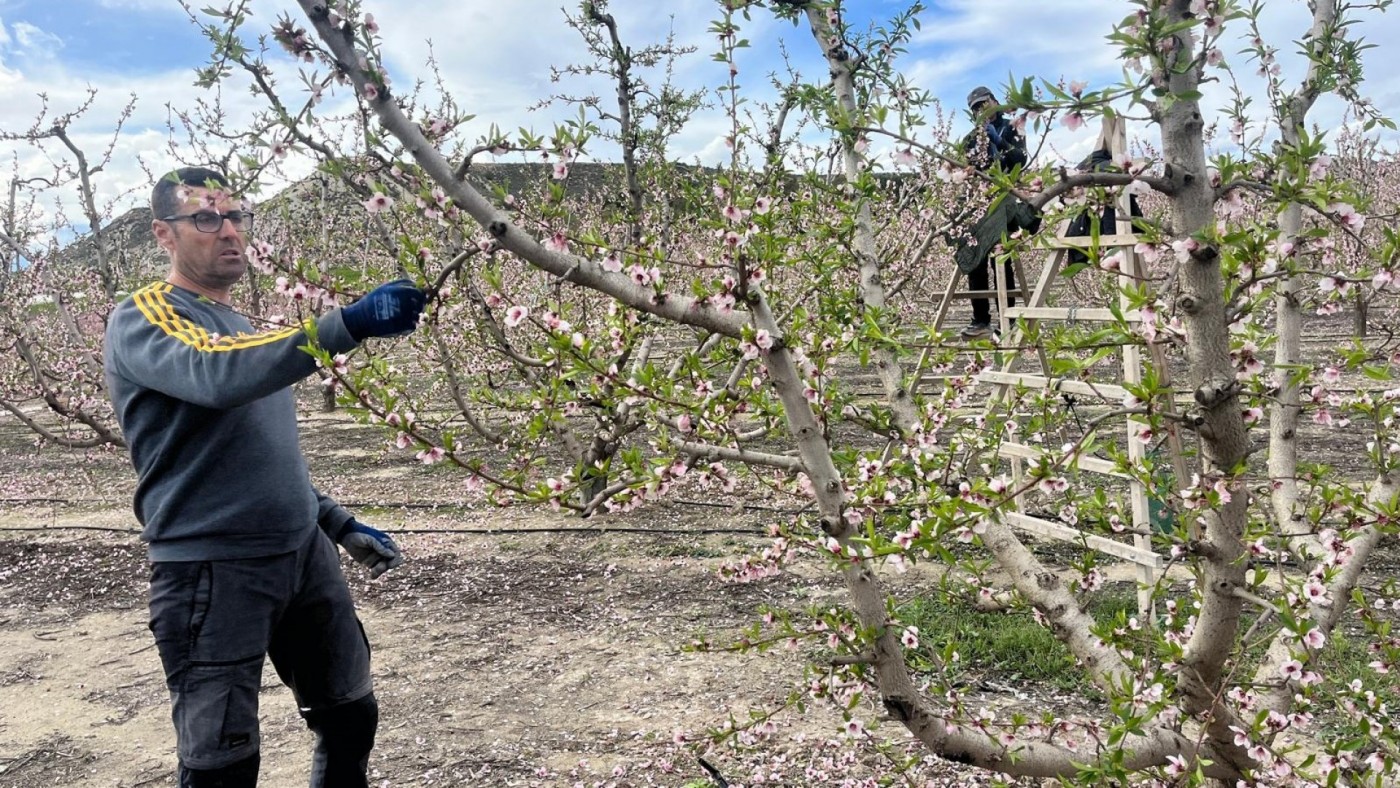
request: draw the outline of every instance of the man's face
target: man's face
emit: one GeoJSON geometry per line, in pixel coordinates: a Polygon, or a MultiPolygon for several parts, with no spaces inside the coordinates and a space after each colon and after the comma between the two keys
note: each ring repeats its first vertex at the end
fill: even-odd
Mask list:
{"type": "MultiPolygon", "coordinates": [[[[152,226],[159,245],[170,253],[173,269],[196,286],[217,293],[226,293],[246,273],[247,261],[244,252],[247,242],[242,230],[229,221],[221,219],[215,232],[200,231],[191,217],[167,220],[157,219],[152,226]]],[[[196,186],[183,186],[176,194],[185,198],[174,215],[188,217],[198,213],[225,213],[245,210],[242,202],[225,191],[196,186]]]]}
{"type": "Polygon", "coordinates": [[[991,118],[997,106],[992,100],[984,100],[979,102],[971,108],[973,117],[979,119],[986,120],[991,118]]]}

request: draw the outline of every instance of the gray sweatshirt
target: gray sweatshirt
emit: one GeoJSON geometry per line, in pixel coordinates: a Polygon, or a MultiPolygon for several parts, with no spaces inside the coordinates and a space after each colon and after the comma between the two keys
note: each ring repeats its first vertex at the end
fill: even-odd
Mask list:
{"type": "MultiPolygon", "coordinates": [[[[312,341],[302,326],[255,332],[248,320],[228,307],[187,290],[162,282],[143,287],[115,308],[107,325],[104,361],[107,388],[139,477],[134,506],[152,561],[215,560],[260,557],[294,550],[318,524],[334,538],[351,515],[313,488],[299,444],[292,384],[315,372],[316,360],[302,348],[312,341]]],[[[316,320],[315,336],[320,346],[333,353],[348,351],[357,344],[347,331],[338,309],[316,320]]]]}

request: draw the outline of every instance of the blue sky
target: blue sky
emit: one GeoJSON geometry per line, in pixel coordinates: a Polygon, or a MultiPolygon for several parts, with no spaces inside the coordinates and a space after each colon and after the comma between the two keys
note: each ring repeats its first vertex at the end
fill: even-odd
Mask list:
{"type": "MultiPolygon", "coordinates": [[[[109,128],[132,93],[137,107],[114,151],[112,164],[99,180],[105,198],[121,206],[139,200],[149,180],[140,163],[157,172],[174,162],[166,147],[167,106],[188,110],[203,93],[192,85],[193,69],[204,62],[209,48],[176,0],[0,0],[0,130],[25,129],[39,110],[41,92],[59,112],[76,108],[90,85],[100,91],[95,106],[74,134],[84,149],[98,150],[111,142],[109,128]]],[[[394,83],[405,86],[424,73],[426,41],[431,39],[446,81],[464,111],[478,115],[476,132],[493,122],[509,130],[526,124],[544,130],[566,112],[529,112],[540,97],[559,88],[551,84],[549,67],[583,59],[577,35],[564,24],[560,6],[577,7],[573,0],[364,0],[364,8],[379,21],[394,83]]],[[[933,0],[921,17],[923,26],[902,67],[907,76],[958,112],[968,90],[978,84],[1003,85],[1010,75],[1086,81],[1097,87],[1119,80],[1122,66],[1103,36],[1134,7],[1124,0],[933,0]]],[[[611,0],[625,38],[640,45],[671,32],[700,50],[677,76],[683,84],[715,84],[724,68],[707,57],[716,47],[705,28],[716,15],[714,0],[611,0]]],[[[782,69],[780,46],[785,47],[800,70],[811,78],[825,70],[805,27],[794,28],[757,9],[743,34],[754,44],[740,56],[740,80],[750,87],[766,84],[768,72],[782,69]]],[[[1400,57],[1389,43],[1400,34],[1399,11],[1386,15],[1369,12],[1358,31],[1380,46],[1367,52],[1367,93],[1387,114],[1400,115],[1400,57]]],[[[1285,75],[1296,79],[1304,69],[1291,44],[1307,29],[1308,11],[1303,0],[1268,0],[1265,31],[1281,52],[1285,75]]],[[[712,161],[722,155],[726,120],[710,115],[676,140],[677,156],[712,161]]],[[[46,163],[31,149],[0,141],[0,168],[26,173],[41,172],[46,163]]],[[[1089,148],[1095,129],[1057,130],[1051,135],[1052,151],[1075,160],[1089,148]]],[[[253,0],[253,32],[265,32],[281,11],[300,19],[299,8],[287,0],[253,0]]],[[[905,5],[897,0],[848,1],[848,20],[887,18],[905,5]]],[[[1253,67],[1235,52],[1242,46],[1234,39],[1224,48],[1246,91],[1259,90],[1253,67]]],[[[1344,107],[1333,101],[1319,106],[1312,117],[1326,128],[1340,124],[1344,107]]],[[[239,90],[224,96],[234,117],[250,113],[255,105],[239,90]]],[[[1224,87],[1215,84],[1206,90],[1207,104],[1224,101],[1224,87]]],[[[1132,131],[1152,139],[1154,130],[1138,125],[1132,131]]]]}

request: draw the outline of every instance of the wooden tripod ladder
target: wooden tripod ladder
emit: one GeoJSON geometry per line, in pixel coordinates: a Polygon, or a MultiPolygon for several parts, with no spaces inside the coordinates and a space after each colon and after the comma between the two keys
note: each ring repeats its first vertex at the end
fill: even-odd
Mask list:
{"type": "MultiPolygon", "coordinates": [[[[1023,306],[1007,307],[1007,288],[999,276],[996,290],[1004,349],[998,369],[982,372],[980,380],[995,387],[987,402],[988,411],[1005,405],[1014,389],[1045,390],[1121,404],[1131,386],[1143,382],[1141,350],[1135,343],[1121,346],[1121,385],[1062,378],[1054,374],[1042,344],[1036,343],[1039,372],[1022,372],[1015,369],[1022,354],[1014,350],[1041,321],[1092,321],[1140,323],[1142,314],[1129,308],[1125,286],[1142,282],[1143,267],[1134,249],[1137,241],[1131,222],[1129,195],[1121,189],[1116,202],[1116,222],[1110,234],[1098,236],[1096,244],[1090,237],[1066,237],[1069,221],[1062,222],[1054,240],[1047,245],[1051,252],[1031,293],[1024,295],[1023,306]],[[1087,250],[1095,247],[1101,255],[1118,254],[1121,260],[1117,279],[1119,308],[1049,305],[1050,293],[1072,250],[1087,250]]],[[[1151,589],[1164,565],[1163,558],[1152,551],[1150,489],[1135,476],[1119,471],[1113,461],[1091,456],[1078,456],[1071,466],[1079,471],[1100,474],[1127,486],[1131,507],[1131,542],[1085,532],[1061,521],[1028,513],[1025,509],[1025,493],[1021,493],[999,514],[1007,524],[1038,536],[1077,543],[1135,564],[1138,570],[1140,611],[1149,621],[1151,589]]],[[[1009,461],[1015,490],[1025,487],[1026,462],[1038,462],[1046,453],[1042,447],[1009,440],[998,445],[998,456],[1009,461]]],[[[1128,416],[1124,431],[1128,462],[1141,468],[1147,459],[1147,446],[1136,436],[1148,426],[1140,416],[1128,416]]],[[[1122,161],[1126,151],[1126,131],[1121,118],[1107,118],[1098,146],[1110,149],[1114,161],[1122,161]]],[[[1178,486],[1187,480],[1181,445],[1173,423],[1167,441],[1178,486]]],[[[938,310],[940,321],[951,299],[965,295],[955,289],[960,274],[954,274],[938,310]]],[[[1152,351],[1160,377],[1169,385],[1164,356],[1155,345],[1152,351]]],[[[1172,397],[1168,395],[1163,406],[1170,410],[1172,397]]],[[[1017,259],[1017,275],[1025,281],[1017,259]]]]}

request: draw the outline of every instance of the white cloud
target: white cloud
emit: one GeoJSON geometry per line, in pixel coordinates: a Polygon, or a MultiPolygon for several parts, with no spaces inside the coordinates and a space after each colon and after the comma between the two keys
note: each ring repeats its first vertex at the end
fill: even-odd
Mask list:
{"type": "Polygon", "coordinates": [[[13,25],[14,33],[14,39],[20,50],[30,57],[47,58],[55,57],[63,47],[62,39],[35,26],[26,22],[19,22],[13,25]]]}

